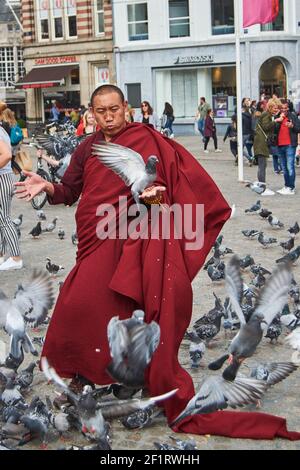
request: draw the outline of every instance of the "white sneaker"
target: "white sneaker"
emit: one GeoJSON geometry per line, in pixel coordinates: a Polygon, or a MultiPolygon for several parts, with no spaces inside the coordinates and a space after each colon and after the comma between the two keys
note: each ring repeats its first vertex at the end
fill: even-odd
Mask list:
{"type": "Polygon", "coordinates": [[[0,259],[0,265],[4,263],[5,259],[5,258],[1,256],[0,259]]]}
{"type": "Polygon", "coordinates": [[[23,261],[21,260],[17,261],[13,260],[13,258],[9,257],[5,262],[1,264],[0,269],[0,271],[13,270],[21,269],[23,266],[23,261]]]}
{"type": "Polygon", "coordinates": [[[293,195],[295,194],[295,190],[288,187],[285,187],[281,189],[276,192],[282,195],[293,195]]]}
{"type": "Polygon", "coordinates": [[[267,188],[266,188],[264,192],[259,195],[262,196],[271,196],[275,195],[275,192],[267,188]]]}
{"type": "Polygon", "coordinates": [[[216,148],[215,153],[222,153],[222,150],[221,149],[217,149],[216,148]]]}
{"type": "Polygon", "coordinates": [[[203,150],[205,151],[203,152],[208,154],[210,152],[207,150],[203,150]]]}

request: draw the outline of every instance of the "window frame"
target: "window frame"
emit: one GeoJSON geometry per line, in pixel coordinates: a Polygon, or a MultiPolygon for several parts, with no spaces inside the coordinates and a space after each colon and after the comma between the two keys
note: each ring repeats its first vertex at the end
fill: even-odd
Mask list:
{"type": "Polygon", "coordinates": [[[213,4],[214,0],[210,0],[211,10],[211,36],[214,37],[222,36],[226,37],[235,35],[235,23],[234,18],[235,20],[234,13],[234,0],[231,0],[233,9],[233,25],[225,25],[227,24],[219,25],[224,27],[228,26],[233,27],[233,31],[232,32],[224,33],[214,33],[214,29],[216,26],[217,25],[213,25],[213,16],[214,18],[213,12],[214,12],[213,8],[213,4]]]}
{"type": "Polygon", "coordinates": [[[95,0],[94,16],[95,20],[95,34],[97,37],[106,35],[105,34],[105,30],[104,13],[104,0],[102,0],[103,4],[103,8],[98,10],[98,0],[95,0]],[[100,32],[99,29],[99,14],[102,13],[103,15],[103,31],[100,32]]]}
{"type": "Polygon", "coordinates": [[[127,28],[128,38],[128,42],[133,43],[131,42],[135,43],[137,41],[149,41],[149,22],[148,5],[148,1],[143,1],[139,2],[132,2],[127,4],[127,28]],[[132,6],[137,6],[140,5],[146,5],[147,16],[147,20],[137,21],[129,21],[129,7],[132,6]],[[139,39],[130,39],[129,29],[129,25],[134,24],[145,24],[143,23],[147,24],[147,38],[139,39]]]}
{"type": "Polygon", "coordinates": [[[41,11],[43,11],[40,7],[42,0],[37,0],[35,1],[36,13],[36,20],[37,24],[38,38],[40,42],[48,42],[51,40],[52,34],[51,27],[50,8],[50,0],[46,0],[48,4],[48,9],[44,11],[46,12],[47,10],[47,18],[42,18],[41,15],[41,11]],[[42,31],[41,22],[47,20],[48,24],[48,38],[43,38],[42,35],[42,31]]]}
{"type": "Polygon", "coordinates": [[[14,84],[16,75],[17,74],[16,67],[14,52],[14,47],[12,46],[1,46],[0,49],[0,61],[1,75],[4,75],[4,80],[0,80],[0,83],[3,83],[5,88],[14,88],[14,84]],[[8,74],[12,71],[13,72],[13,76],[12,77],[8,74]],[[4,60],[2,62],[2,51],[3,53],[4,60]]]}
{"type": "Polygon", "coordinates": [[[190,18],[191,20],[190,11],[190,4],[189,0],[184,0],[187,1],[188,9],[188,16],[186,17],[179,17],[171,18],[170,15],[170,1],[172,0],[168,0],[168,14],[169,32],[169,36],[168,36],[170,40],[178,40],[186,38],[191,38],[191,25],[190,18]],[[188,19],[188,22],[189,34],[184,36],[171,36],[171,20],[182,20],[184,19],[188,19]]]}
{"type": "Polygon", "coordinates": [[[286,3],[282,0],[283,16],[283,29],[278,30],[274,29],[265,29],[264,31],[263,27],[267,27],[266,26],[271,24],[272,25],[275,23],[277,18],[276,17],[275,21],[267,23],[264,25],[261,24],[260,27],[260,32],[264,34],[274,34],[272,33],[278,34],[282,34],[286,32],[286,20],[287,14],[286,7],[286,3]]]}
{"type": "Polygon", "coordinates": [[[78,37],[78,31],[77,27],[78,27],[77,23],[76,6],[76,1],[74,6],[75,10],[75,14],[69,14],[68,11],[68,2],[71,0],[66,0],[66,5],[64,10],[64,14],[65,32],[65,39],[69,40],[77,39],[78,37]],[[76,22],[76,35],[72,36],[70,36],[69,19],[71,17],[72,17],[75,16],[76,22]]]}

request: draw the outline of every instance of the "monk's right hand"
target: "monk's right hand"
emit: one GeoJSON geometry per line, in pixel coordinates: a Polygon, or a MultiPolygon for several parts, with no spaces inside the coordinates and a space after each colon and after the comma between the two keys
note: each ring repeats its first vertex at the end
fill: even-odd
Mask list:
{"type": "Polygon", "coordinates": [[[18,188],[15,190],[15,194],[18,199],[23,199],[27,201],[32,200],[35,196],[44,191],[46,191],[47,186],[47,182],[43,178],[37,174],[32,172],[23,170],[22,172],[26,177],[25,181],[13,183],[18,188]]]}

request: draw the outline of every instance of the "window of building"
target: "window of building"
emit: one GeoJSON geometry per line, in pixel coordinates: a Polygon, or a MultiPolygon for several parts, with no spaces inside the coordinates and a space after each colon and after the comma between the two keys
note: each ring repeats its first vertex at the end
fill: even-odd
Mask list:
{"type": "Polygon", "coordinates": [[[141,83],[129,83],[131,84],[126,84],[127,96],[128,103],[130,104],[132,108],[140,108],[142,99],[141,96],[141,83]]]}
{"type": "Polygon", "coordinates": [[[284,4],[283,0],[279,0],[279,13],[275,20],[275,21],[268,23],[264,25],[261,25],[261,31],[284,31],[284,4]]]}
{"type": "Polygon", "coordinates": [[[67,37],[77,37],[77,28],[76,7],[76,0],[67,0],[66,16],[67,26],[67,37]]]}
{"type": "Polygon", "coordinates": [[[234,112],[236,104],[236,70],[234,66],[229,66],[225,67],[214,67],[212,70],[212,100],[213,98],[212,106],[216,117],[230,117],[234,112]]]}
{"type": "Polygon", "coordinates": [[[212,35],[232,34],[235,32],[234,23],[234,0],[211,0],[211,8],[212,30],[212,35]]]}
{"type": "Polygon", "coordinates": [[[23,51],[21,47],[17,47],[17,54],[18,72],[18,80],[24,76],[25,71],[23,57],[23,51]]]}
{"type": "Polygon", "coordinates": [[[190,32],[189,9],[189,0],[169,0],[169,30],[170,38],[181,37],[185,37],[190,36],[190,32]]]}
{"type": "Polygon", "coordinates": [[[146,40],[148,39],[148,18],[147,3],[140,3],[134,4],[127,5],[128,23],[128,29],[129,41],[146,40]]]}
{"type": "Polygon", "coordinates": [[[15,79],[15,73],[14,54],[13,47],[1,47],[0,50],[0,85],[7,87],[14,87],[15,79]]]}
{"type": "Polygon", "coordinates": [[[63,38],[64,35],[63,30],[63,4],[62,0],[52,0],[51,8],[53,23],[53,37],[54,39],[58,39],[63,38]]]}
{"type": "Polygon", "coordinates": [[[197,78],[197,70],[183,70],[181,71],[171,71],[171,83],[172,105],[175,110],[176,108],[176,117],[194,117],[195,113],[195,105],[198,101],[197,78]]]}
{"type": "Polygon", "coordinates": [[[96,34],[100,34],[104,33],[104,11],[103,0],[96,0],[96,34]]]}
{"type": "Polygon", "coordinates": [[[70,75],[71,85],[78,85],[80,82],[79,71],[79,67],[77,67],[71,71],[70,75]]]}
{"type": "Polygon", "coordinates": [[[37,0],[37,7],[39,22],[40,40],[48,40],[49,38],[49,0],[37,0]]]}

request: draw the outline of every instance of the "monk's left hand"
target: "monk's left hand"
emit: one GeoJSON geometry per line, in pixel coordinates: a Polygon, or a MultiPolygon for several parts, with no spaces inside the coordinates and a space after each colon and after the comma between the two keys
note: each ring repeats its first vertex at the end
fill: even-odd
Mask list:
{"type": "Polygon", "coordinates": [[[145,189],[141,195],[139,197],[144,200],[145,204],[150,203],[150,204],[157,200],[159,202],[163,201],[162,200],[162,192],[166,191],[166,187],[160,186],[152,186],[150,187],[145,189]]]}

